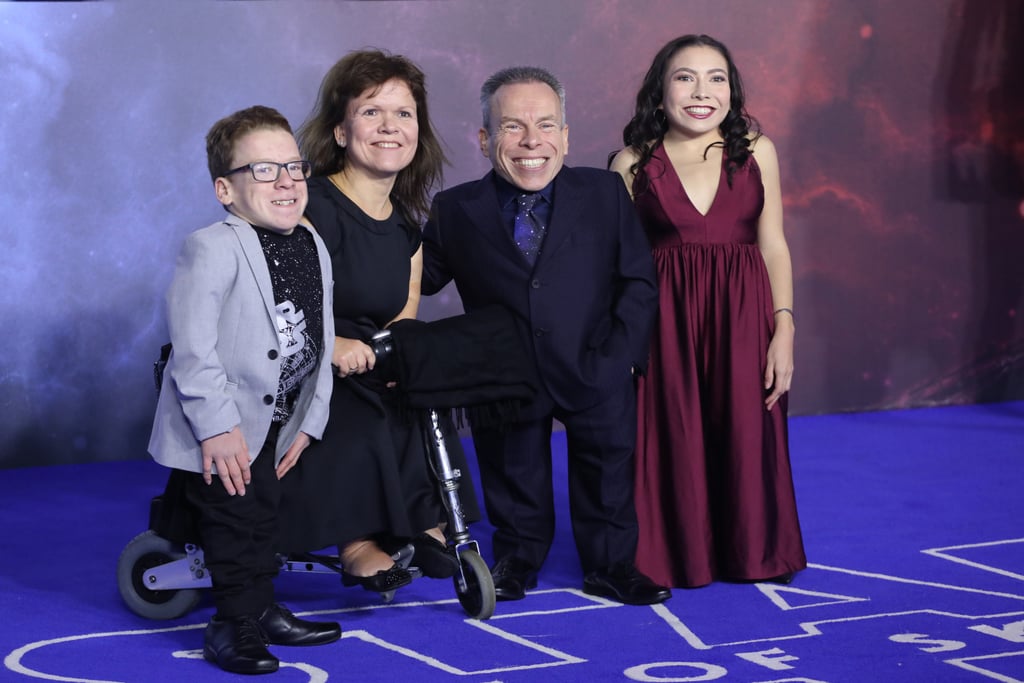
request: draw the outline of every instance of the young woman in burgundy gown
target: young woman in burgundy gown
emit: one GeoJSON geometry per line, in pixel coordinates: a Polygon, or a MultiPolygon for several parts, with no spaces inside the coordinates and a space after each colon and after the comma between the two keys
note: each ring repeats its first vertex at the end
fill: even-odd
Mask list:
{"type": "Polygon", "coordinates": [[[612,160],[612,168],[623,176],[646,230],[657,265],[660,291],[659,319],[652,340],[650,369],[639,381],[639,421],[635,489],[640,534],[636,565],[656,582],[679,587],[698,587],[716,580],[789,582],[806,564],[790,469],[787,428],[787,396],[793,373],[794,315],[791,259],[784,235],[778,163],[774,144],[758,131],[746,110],[740,76],[725,45],[707,36],[686,35],[669,42],[656,56],[638,93],[635,114],[624,130],[625,148],[612,160]]]}

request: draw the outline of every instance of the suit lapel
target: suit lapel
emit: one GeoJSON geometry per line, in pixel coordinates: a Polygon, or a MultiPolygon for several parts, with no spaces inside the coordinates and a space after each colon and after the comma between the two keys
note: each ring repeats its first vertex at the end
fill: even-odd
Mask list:
{"type": "Polygon", "coordinates": [[[492,171],[480,180],[467,199],[461,201],[460,205],[477,232],[496,247],[502,253],[508,254],[516,263],[520,263],[525,270],[530,266],[516,245],[510,232],[510,228],[504,224],[499,204],[492,171]]]}
{"type": "Polygon", "coordinates": [[[271,321],[276,321],[276,304],[274,297],[272,283],[262,246],[254,228],[245,221],[230,213],[225,221],[231,226],[239,240],[243,252],[259,289],[271,321]]]}
{"type": "Polygon", "coordinates": [[[580,188],[570,167],[564,167],[556,177],[553,198],[554,204],[537,265],[540,266],[565,246],[574,228],[579,228],[580,217],[585,207],[585,188],[580,188]]]}

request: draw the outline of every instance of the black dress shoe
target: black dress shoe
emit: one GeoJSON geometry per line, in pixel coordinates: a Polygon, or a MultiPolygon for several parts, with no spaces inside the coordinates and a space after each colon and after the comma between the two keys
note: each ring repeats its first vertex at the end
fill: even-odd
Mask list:
{"type": "Polygon", "coordinates": [[[668,588],[656,584],[648,577],[634,567],[630,566],[618,566],[603,572],[595,572],[585,576],[583,591],[588,594],[608,598],[628,605],[651,605],[667,601],[671,596],[671,592],[668,588]]]}
{"type": "Polygon", "coordinates": [[[341,579],[344,586],[361,586],[367,590],[382,593],[392,591],[410,584],[413,579],[412,573],[395,563],[390,569],[380,570],[374,575],[363,577],[352,575],[343,571],[341,579]]]}
{"type": "Polygon", "coordinates": [[[319,645],[336,641],[341,638],[342,631],[340,625],[335,622],[315,622],[300,619],[294,616],[290,610],[279,604],[271,604],[258,619],[258,623],[268,643],[274,645],[299,646],[319,645]]]}
{"type": "Polygon", "coordinates": [[[498,561],[491,571],[494,583],[496,599],[502,601],[520,600],[524,598],[526,590],[535,588],[537,584],[537,571],[526,561],[515,557],[509,556],[498,561]]]}
{"type": "Polygon", "coordinates": [[[439,541],[432,536],[424,532],[417,535],[412,541],[415,551],[413,559],[413,563],[418,566],[424,575],[431,578],[450,578],[456,574],[460,568],[459,560],[453,547],[439,541]]]}
{"type": "Polygon", "coordinates": [[[794,578],[795,574],[792,572],[788,572],[783,574],[773,577],[764,580],[764,582],[773,583],[783,585],[787,585],[791,584],[794,578]]]}
{"type": "Polygon", "coordinates": [[[259,674],[277,672],[280,661],[267,650],[263,633],[255,617],[246,616],[227,619],[213,618],[208,624],[205,632],[203,654],[204,659],[217,665],[225,671],[244,674],[259,674]]]}

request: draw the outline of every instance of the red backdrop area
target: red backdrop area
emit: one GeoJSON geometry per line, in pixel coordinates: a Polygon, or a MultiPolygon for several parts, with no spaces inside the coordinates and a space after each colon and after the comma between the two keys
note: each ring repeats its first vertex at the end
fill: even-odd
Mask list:
{"type": "MultiPolygon", "coordinates": [[[[0,466],[143,457],[154,403],[149,367],[166,334],[162,300],[183,235],[220,216],[206,173],[202,137],[214,119],[256,102],[280,108],[296,125],[306,118],[325,70],[346,51],[372,45],[412,57],[427,73],[432,115],[450,154],[447,185],[481,176],[490,167],[478,152],[479,86],[492,71],[513,64],[541,64],[557,73],[568,88],[569,164],[600,166],[619,145],[637,86],[657,48],[680,33],[706,32],[730,45],[745,80],[750,110],[779,148],[788,237],[795,262],[797,373],[790,406],[794,414],[883,409],[1024,398],[1024,216],[1024,88],[1024,4],[1018,0],[573,0],[326,2],[295,3],[270,1],[171,3],[0,3],[0,162],[5,258],[0,265],[1,315],[8,333],[0,336],[0,466]]],[[[460,311],[453,289],[423,302],[421,315],[434,319],[460,311]]]]}

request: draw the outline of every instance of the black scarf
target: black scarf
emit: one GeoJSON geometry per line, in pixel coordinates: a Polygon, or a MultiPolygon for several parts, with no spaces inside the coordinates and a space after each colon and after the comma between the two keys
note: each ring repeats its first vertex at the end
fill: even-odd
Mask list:
{"type": "Polygon", "coordinates": [[[420,409],[453,410],[476,426],[496,426],[514,420],[521,406],[530,401],[536,393],[539,382],[530,350],[520,336],[513,313],[501,306],[488,306],[471,312],[431,322],[400,320],[390,326],[393,342],[392,371],[407,408],[420,409]]]}

